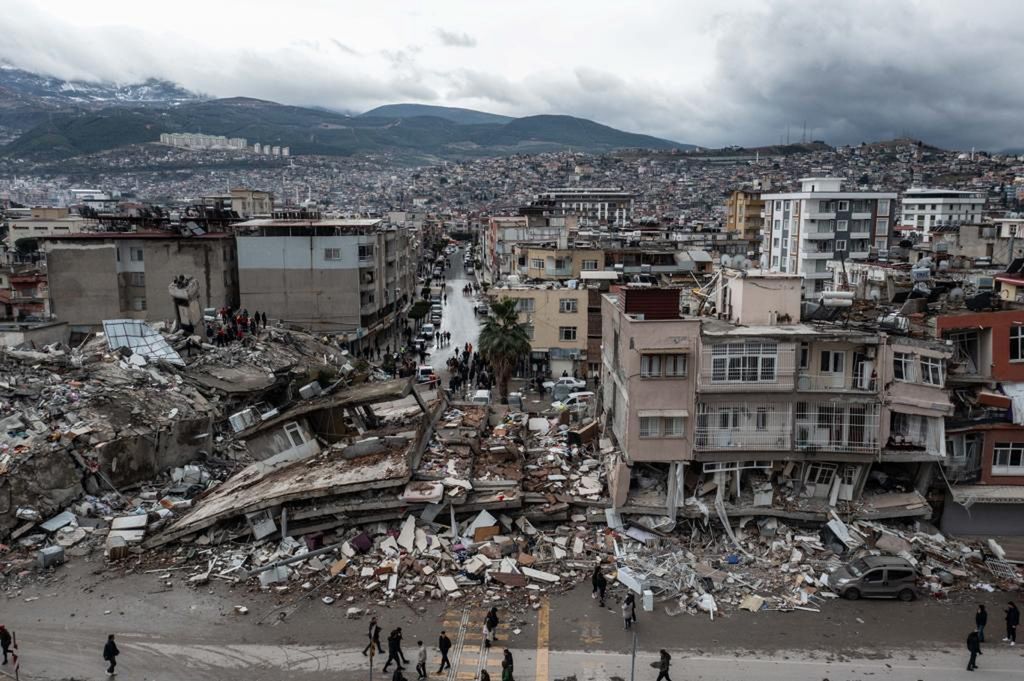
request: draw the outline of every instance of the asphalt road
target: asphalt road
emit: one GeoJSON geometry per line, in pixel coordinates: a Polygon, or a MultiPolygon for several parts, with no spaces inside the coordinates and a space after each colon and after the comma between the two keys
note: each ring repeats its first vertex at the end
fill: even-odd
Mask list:
{"type": "Polygon", "coordinates": [[[465,273],[462,260],[466,249],[462,249],[449,257],[453,264],[447,273],[446,292],[449,300],[443,307],[441,326],[442,331],[452,332],[451,344],[444,347],[430,349],[429,363],[441,377],[443,387],[448,388],[449,373],[446,366],[447,361],[457,349],[461,350],[467,342],[477,346],[480,328],[479,320],[473,311],[474,299],[471,295],[463,295],[462,288],[471,281],[475,284],[475,279],[465,273]]]}

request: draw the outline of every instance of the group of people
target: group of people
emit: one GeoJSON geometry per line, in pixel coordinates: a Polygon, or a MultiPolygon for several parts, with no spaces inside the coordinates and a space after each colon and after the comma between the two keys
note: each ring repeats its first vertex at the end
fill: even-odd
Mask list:
{"type": "MultiPolygon", "coordinates": [[[[979,605],[975,615],[975,630],[968,635],[966,643],[970,657],[966,669],[971,672],[977,669],[977,657],[982,654],[981,645],[985,640],[984,634],[988,619],[988,613],[984,605],[979,605]]],[[[1001,640],[1013,647],[1016,643],[1016,630],[1020,623],[1020,612],[1014,601],[1008,601],[1007,606],[1004,610],[1006,630],[1006,636],[1001,640]]]]}
{"type": "Polygon", "coordinates": [[[240,341],[250,334],[258,337],[261,328],[265,330],[267,323],[267,316],[265,312],[254,312],[251,317],[247,309],[239,311],[225,307],[218,310],[216,322],[206,324],[206,334],[208,342],[220,347],[235,341],[240,341]]]}
{"type": "Polygon", "coordinates": [[[450,331],[435,331],[434,338],[435,336],[435,347],[447,347],[451,342],[451,335],[452,335],[450,331]]]}
{"type": "MultiPolygon", "coordinates": [[[[387,658],[382,671],[387,672],[392,662],[396,663],[391,681],[406,681],[403,671],[408,662],[401,648],[402,630],[399,626],[389,634],[387,640],[387,658]]],[[[382,629],[375,615],[370,621],[368,629],[368,643],[361,653],[365,656],[384,652],[380,638],[382,629]]],[[[453,644],[446,631],[442,630],[438,638],[437,647],[441,656],[440,664],[436,674],[441,674],[452,667],[449,654],[453,644]]],[[[485,646],[489,648],[496,639],[496,633],[499,622],[496,608],[492,607],[485,618],[484,625],[484,634],[485,646]]],[[[417,644],[416,671],[418,679],[427,679],[428,651],[421,639],[417,644]]],[[[506,647],[503,654],[501,681],[514,681],[513,674],[514,663],[512,653],[506,647]]],[[[481,670],[480,677],[481,681],[489,681],[490,677],[486,670],[481,670]]]]}
{"type": "Polygon", "coordinates": [[[474,385],[480,389],[490,389],[494,383],[493,375],[487,362],[478,351],[474,351],[472,343],[466,343],[461,351],[457,350],[453,356],[447,361],[447,366],[450,373],[449,388],[453,394],[459,394],[466,388],[474,385]]]}

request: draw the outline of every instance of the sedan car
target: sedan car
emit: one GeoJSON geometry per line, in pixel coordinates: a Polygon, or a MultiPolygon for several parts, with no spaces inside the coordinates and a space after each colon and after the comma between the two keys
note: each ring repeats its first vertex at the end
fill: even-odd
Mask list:
{"type": "Polygon", "coordinates": [[[554,387],[564,385],[571,387],[575,390],[584,390],[587,386],[586,381],[585,380],[567,376],[563,376],[556,380],[551,380],[543,382],[543,386],[545,390],[550,391],[554,389],[554,387]]]}

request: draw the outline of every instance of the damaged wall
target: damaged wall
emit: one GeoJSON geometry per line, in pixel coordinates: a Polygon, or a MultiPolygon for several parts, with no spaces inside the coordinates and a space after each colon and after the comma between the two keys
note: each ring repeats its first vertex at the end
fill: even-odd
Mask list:
{"type": "Polygon", "coordinates": [[[169,429],[119,438],[96,448],[93,452],[100,464],[100,469],[116,487],[131,485],[154,478],[161,472],[169,468],[183,465],[197,458],[200,450],[210,451],[212,422],[209,417],[176,421],[169,429]]]}
{"type": "Polygon", "coordinates": [[[64,508],[83,493],[82,480],[83,471],[75,464],[73,457],[63,449],[59,448],[48,452],[34,454],[19,460],[16,473],[0,476],[0,530],[6,533],[22,523],[14,516],[19,507],[29,507],[38,511],[45,517],[52,515],[64,508]]]}

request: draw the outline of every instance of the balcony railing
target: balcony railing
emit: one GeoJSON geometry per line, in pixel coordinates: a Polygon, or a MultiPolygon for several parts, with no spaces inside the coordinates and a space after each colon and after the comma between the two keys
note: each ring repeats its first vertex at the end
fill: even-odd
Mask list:
{"type": "Polygon", "coordinates": [[[858,374],[851,376],[844,374],[818,373],[800,372],[796,383],[798,391],[853,391],[867,393],[877,393],[877,382],[874,376],[862,376],[858,374]]]}
{"type": "Polygon", "coordinates": [[[812,220],[831,220],[836,218],[836,212],[832,211],[820,212],[822,211],[809,211],[806,215],[807,219],[812,220]]]}
{"type": "Polygon", "coordinates": [[[812,251],[804,253],[804,258],[807,259],[819,260],[822,259],[834,259],[835,255],[833,250],[827,250],[825,251],[812,251]]]}
{"type": "Polygon", "coordinates": [[[808,240],[823,240],[834,239],[836,234],[835,230],[831,228],[827,231],[808,230],[804,235],[804,238],[808,240]]]}

